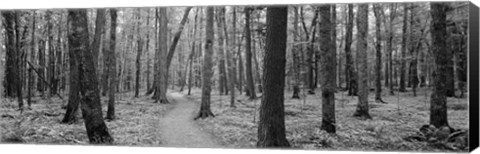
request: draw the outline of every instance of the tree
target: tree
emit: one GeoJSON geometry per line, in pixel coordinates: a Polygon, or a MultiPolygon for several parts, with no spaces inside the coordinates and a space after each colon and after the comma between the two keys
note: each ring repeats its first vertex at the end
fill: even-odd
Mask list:
{"type": "Polygon", "coordinates": [[[217,25],[218,31],[217,29],[218,43],[218,48],[219,46],[217,53],[219,76],[219,82],[218,87],[219,85],[219,91],[220,95],[225,95],[228,93],[227,74],[225,66],[226,65],[225,58],[225,52],[224,47],[226,47],[225,45],[224,32],[223,26],[223,22],[225,19],[224,11],[225,13],[225,7],[221,7],[216,9],[217,25]]]}
{"type": "Polygon", "coordinates": [[[18,12],[16,11],[1,11],[2,15],[5,20],[5,32],[6,40],[5,38],[6,54],[6,78],[5,82],[6,88],[6,96],[11,97],[17,97],[18,104],[20,110],[23,110],[22,86],[20,68],[21,54],[19,48],[19,38],[18,27],[19,29],[18,12]]]}
{"type": "MultiPolygon", "coordinates": [[[[190,59],[188,66],[189,64],[188,87],[188,95],[191,95],[192,82],[193,78],[193,64],[195,52],[196,43],[195,39],[192,43],[191,52],[189,56],[189,61],[190,59]]],[[[196,38],[197,27],[198,11],[200,9],[196,9],[196,11],[195,15],[194,20],[193,37],[196,38]]]]}
{"type": "Polygon", "coordinates": [[[110,120],[114,120],[115,118],[115,86],[118,84],[116,74],[117,74],[116,69],[116,52],[115,48],[116,44],[116,38],[117,16],[117,10],[115,9],[110,9],[110,16],[111,20],[110,31],[110,39],[109,43],[110,46],[107,57],[108,67],[108,73],[107,71],[109,77],[108,86],[108,103],[107,114],[106,119],[110,120]]]}
{"type": "Polygon", "coordinates": [[[167,15],[167,8],[159,8],[159,23],[158,40],[158,48],[156,52],[158,53],[155,58],[156,58],[157,70],[156,72],[158,77],[157,85],[153,87],[157,88],[156,89],[154,95],[155,103],[159,102],[163,104],[168,103],[168,101],[166,97],[166,92],[168,84],[167,80],[168,78],[168,70],[167,72],[168,67],[166,67],[167,63],[168,46],[167,45],[168,36],[167,27],[168,22],[167,15]]]}
{"type": "Polygon", "coordinates": [[[251,41],[250,22],[250,16],[252,8],[246,7],[244,8],[245,18],[245,27],[246,55],[246,70],[245,70],[247,86],[247,94],[251,100],[256,98],[256,94],[254,85],[252,67],[252,60],[251,41]]]}
{"type": "Polygon", "coordinates": [[[203,56],[202,80],[202,96],[201,101],[200,110],[198,114],[194,119],[203,118],[201,119],[206,118],[211,116],[214,117],[214,115],[211,111],[210,106],[211,100],[210,96],[211,96],[211,79],[213,75],[213,71],[212,69],[213,65],[212,58],[213,54],[214,34],[214,8],[210,6],[211,7],[207,7],[206,14],[206,29],[205,33],[206,35],[205,48],[203,56]]]}
{"type": "Polygon", "coordinates": [[[404,3],[403,23],[402,34],[402,40],[401,47],[402,45],[401,52],[401,57],[400,76],[400,86],[399,90],[400,92],[404,92],[406,91],[405,86],[405,71],[406,65],[405,61],[406,57],[405,57],[407,49],[407,36],[408,18],[408,10],[407,3],[404,3]]]}
{"type": "MultiPolygon", "coordinates": [[[[235,59],[234,61],[233,57],[235,46],[232,47],[234,48],[229,48],[229,41],[227,25],[225,17],[225,13],[226,11],[224,7],[223,6],[221,10],[222,14],[220,17],[220,20],[221,18],[224,29],[225,41],[226,53],[227,67],[228,71],[227,71],[229,82],[227,82],[228,84],[228,88],[230,92],[230,107],[236,107],[235,104],[235,81],[236,83],[234,66],[235,59]]],[[[232,43],[233,41],[235,45],[235,37],[233,34],[233,40],[232,43]]]]}
{"type": "Polygon", "coordinates": [[[355,117],[359,117],[367,119],[371,119],[368,110],[369,110],[368,101],[369,86],[368,85],[368,65],[367,46],[368,24],[368,10],[369,4],[359,4],[357,14],[357,46],[357,54],[356,54],[358,65],[358,70],[363,70],[358,72],[358,102],[356,110],[354,114],[355,117]]]}
{"type": "Polygon", "coordinates": [[[435,60],[436,67],[434,69],[434,78],[433,82],[434,88],[431,96],[430,117],[430,124],[431,124],[438,128],[442,126],[449,126],[448,122],[447,113],[447,101],[446,97],[447,93],[447,87],[446,82],[448,74],[447,74],[449,67],[447,66],[449,60],[450,54],[447,49],[446,38],[447,34],[446,23],[447,23],[446,19],[447,13],[446,15],[447,3],[432,2],[430,3],[431,11],[432,22],[431,26],[432,42],[432,49],[435,60]]]}
{"type": "Polygon", "coordinates": [[[103,144],[101,143],[109,144],[113,142],[113,138],[111,137],[103,120],[97,79],[92,52],[90,49],[89,44],[87,10],[85,9],[70,9],[68,11],[69,35],[68,33],[69,50],[75,54],[75,58],[79,59],[77,67],[79,75],[75,78],[79,81],[79,91],[82,113],[85,123],[87,133],[90,143],[95,144],[103,144]]]}
{"type": "MultiPolygon", "coordinates": [[[[138,97],[139,96],[140,82],[141,62],[141,59],[143,47],[143,42],[142,33],[140,33],[141,17],[140,19],[141,13],[141,12],[139,8],[138,7],[137,22],[137,32],[136,30],[137,36],[137,49],[136,62],[136,66],[135,85],[135,92],[134,97],[138,97]]],[[[147,21],[147,25],[149,25],[149,20],[148,20],[147,21]]],[[[147,18],[148,19],[148,16],[147,18]]],[[[148,33],[147,34],[148,36],[148,33]]],[[[148,44],[147,45],[148,47],[148,44]]]]}
{"type": "Polygon", "coordinates": [[[267,8],[267,19],[266,44],[264,61],[263,84],[264,82],[262,101],[260,108],[260,119],[258,125],[258,138],[257,147],[289,147],[290,145],[286,138],[285,131],[284,95],[285,77],[287,29],[287,22],[288,10],[287,6],[271,6],[267,8]]]}
{"type": "Polygon", "coordinates": [[[348,4],[348,18],[346,26],[346,34],[345,45],[346,61],[346,65],[345,65],[347,83],[348,95],[352,96],[353,95],[357,95],[358,88],[357,85],[357,75],[354,70],[354,63],[351,51],[352,38],[353,22],[354,17],[353,8],[353,4],[348,4]]]}
{"type": "Polygon", "coordinates": [[[294,44],[292,48],[292,56],[293,66],[292,70],[294,71],[294,83],[293,90],[292,99],[300,99],[299,92],[300,94],[300,67],[298,57],[298,53],[300,53],[300,49],[298,44],[296,44],[299,40],[298,36],[299,34],[299,30],[298,26],[299,20],[298,22],[299,16],[298,9],[295,5],[294,10],[294,20],[293,24],[294,28],[294,32],[293,36],[294,44]]]}
{"type": "MultiPolygon", "coordinates": [[[[35,57],[35,42],[36,18],[36,11],[33,11],[32,18],[32,30],[30,44],[30,54],[29,61],[34,61],[35,57]]],[[[28,97],[27,99],[28,107],[31,108],[32,99],[31,101],[32,94],[32,91],[34,82],[33,78],[32,69],[35,69],[31,67],[28,70],[28,87],[27,89],[28,97]]],[[[1,98],[1,94],[0,96],[1,98]]]]}
{"type": "MultiPolygon", "coordinates": [[[[4,68],[4,64],[2,60],[0,60],[0,101],[2,101],[4,97],[4,83],[3,85],[4,77],[4,73],[5,69],[4,68]]],[[[3,47],[0,47],[0,59],[4,59],[3,55],[4,55],[3,47]]],[[[3,23],[1,18],[0,21],[0,29],[3,29],[3,23]]],[[[0,35],[0,42],[3,42],[3,35],[0,35]]],[[[4,15],[1,12],[0,10],[0,14],[4,15]]]]}
{"type": "Polygon", "coordinates": [[[376,33],[375,45],[376,55],[375,74],[375,100],[382,103],[386,103],[386,102],[382,100],[381,94],[382,90],[381,80],[382,60],[382,50],[381,43],[382,39],[381,28],[381,8],[380,4],[374,4],[373,6],[375,18],[376,18],[375,22],[376,28],[375,35],[376,33]]]}
{"type": "Polygon", "coordinates": [[[57,92],[56,74],[55,73],[56,69],[55,60],[55,53],[54,46],[53,41],[54,43],[53,33],[52,31],[53,27],[52,12],[51,10],[47,10],[46,15],[47,25],[47,38],[48,54],[48,58],[47,77],[48,82],[50,85],[49,87],[50,91],[49,96],[55,95],[57,92]]]}
{"type": "Polygon", "coordinates": [[[319,35],[320,51],[322,56],[320,56],[320,70],[321,74],[320,81],[321,85],[322,116],[322,122],[321,129],[325,130],[329,133],[336,133],[335,124],[335,103],[336,79],[336,51],[332,49],[333,40],[331,32],[336,29],[331,29],[331,14],[331,7],[336,7],[329,5],[321,5],[319,9],[321,20],[319,27],[319,35]]]}
{"type": "Polygon", "coordinates": [[[100,47],[101,37],[103,33],[105,22],[105,9],[97,9],[97,13],[95,23],[95,31],[94,38],[92,44],[92,49],[93,55],[95,59],[94,63],[96,67],[94,68],[98,68],[98,56],[100,51],[100,47]]]}

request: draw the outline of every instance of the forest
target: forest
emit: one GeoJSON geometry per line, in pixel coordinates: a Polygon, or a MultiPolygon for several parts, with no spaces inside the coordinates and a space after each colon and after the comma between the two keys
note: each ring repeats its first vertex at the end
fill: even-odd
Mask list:
{"type": "Polygon", "coordinates": [[[0,143],[88,145],[93,144],[127,146],[227,148],[285,148],[319,150],[349,150],[467,152],[469,147],[468,35],[469,25],[469,2],[415,2],[411,3],[367,3],[331,4],[157,7],[123,8],[37,9],[0,10],[0,143]]]}

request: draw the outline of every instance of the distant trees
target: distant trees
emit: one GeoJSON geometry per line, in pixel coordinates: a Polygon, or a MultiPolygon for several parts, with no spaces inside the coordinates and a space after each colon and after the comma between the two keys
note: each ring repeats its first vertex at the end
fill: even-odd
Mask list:
{"type": "Polygon", "coordinates": [[[258,128],[258,136],[257,147],[289,147],[290,145],[285,136],[285,123],[284,100],[285,73],[287,30],[287,20],[288,10],[287,6],[271,6],[267,8],[267,18],[266,44],[264,61],[263,94],[260,109],[258,128]]]}

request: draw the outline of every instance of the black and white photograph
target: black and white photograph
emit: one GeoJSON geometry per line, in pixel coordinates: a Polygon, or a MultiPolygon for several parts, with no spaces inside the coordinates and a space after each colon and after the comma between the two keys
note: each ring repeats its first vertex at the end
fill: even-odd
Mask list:
{"type": "Polygon", "coordinates": [[[415,1],[409,2],[372,2],[287,4],[213,5],[105,7],[0,9],[0,145],[37,145],[133,147],[235,149],[269,149],[323,151],[466,152],[478,147],[478,6],[468,1],[415,1]]]}

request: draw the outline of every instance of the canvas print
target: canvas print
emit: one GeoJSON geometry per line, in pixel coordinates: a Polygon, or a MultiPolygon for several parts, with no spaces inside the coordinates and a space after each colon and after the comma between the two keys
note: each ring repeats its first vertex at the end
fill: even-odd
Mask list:
{"type": "MultiPolygon", "coordinates": [[[[312,150],[442,152],[468,152],[471,147],[469,114],[471,89],[469,75],[469,53],[469,44],[471,40],[470,25],[472,3],[456,1],[451,2],[365,3],[347,3],[284,5],[139,7],[103,8],[73,8],[0,10],[0,124],[1,144],[86,145],[107,145],[141,147],[214,148],[272,148],[312,150]]],[[[476,139],[478,146],[478,126],[476,139]]]]}

